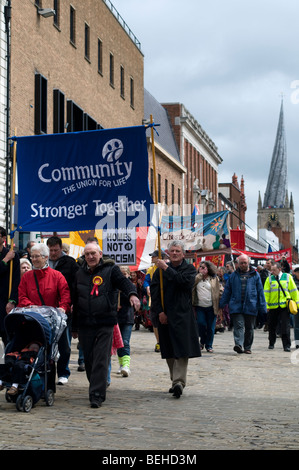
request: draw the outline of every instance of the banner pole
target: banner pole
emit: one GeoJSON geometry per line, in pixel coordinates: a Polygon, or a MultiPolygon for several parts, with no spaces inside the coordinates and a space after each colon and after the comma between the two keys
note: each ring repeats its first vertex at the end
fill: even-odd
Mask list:
{"type": "MultiPolygon", "coordinates": [[[[14,220],[13,222],[14,217],[15,197],[15,193],[16,171],[16,148],[17,144],[16,140],[14,140],[13,147],[13,168],[12,189],[12,200],[11,221],[11,231],[13,234],[14,228],[14,220]]],[[[13,264],[13,258],[10,262],[10,269],[9,286],[8,301],[10,298],[12,287],[13,264]]],[[[10,251],[13,251],[13,245],[14,235],[10,240],[10,251]]],[[[15,130],[15,134],[16,136],[16,132],[15,130]]]]}
{"type": "MultiPolygon", "coordinates": [[[[156,164],[155,153],[154,136],[153,121],[153,117],[154,116],[150,115],[151,131],[151,139],[152,151],[153,165],[154,187],[154,201],[157,208],[157,222],[158,248],[159,258],[161,259],[161,249],[160,228],[160,224],[158,206],[158,198],[157,181],[156,164]]],[[[164,310],[164,299],[163,282],[163,278],[162,271],[163,270],[159,269],[160,279],[161,298],[161,302],[163,310],[164,310]]]]}

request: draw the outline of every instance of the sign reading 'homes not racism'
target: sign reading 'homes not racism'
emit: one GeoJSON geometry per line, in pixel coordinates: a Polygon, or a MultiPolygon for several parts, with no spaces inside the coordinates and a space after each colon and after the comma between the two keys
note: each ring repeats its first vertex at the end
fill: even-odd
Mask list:
{"type": "Polygon", "coordinates": [[[37,136],[17,137],[18,189],[18,231],[73,231],[93,229],[111,229],[145,227],[150,223],[153,204],[148,185],[148,159],[145,126],[74,133],[37,136]]]}

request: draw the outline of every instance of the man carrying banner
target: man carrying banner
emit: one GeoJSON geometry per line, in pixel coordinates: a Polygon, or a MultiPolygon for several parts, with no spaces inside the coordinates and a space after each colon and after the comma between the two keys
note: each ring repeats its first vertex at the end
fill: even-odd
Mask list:
{"type": "Polygon", "coordinates": [[[6,241],[7,233],[3,227],[0,227],[0,335],[5,345],[7,342],[6,334],[4,326],[4,318],[16,305],[18,301],[18,287],[20,280],[20,263],[18,255],[13,251],[4,246],[4,242],[6,241]],[[10,290],[10,275],[12,275],[12,279],[11,292],[10,290]],[[10,273],[11,267],[12,262],[12,273],[10,273]]]}
{"type": "Polygon", "coordinates": [[[77,271],[74,292],[74,301],[72,329],[74,338],[78,337],[84,354],[86,373],[89,383],[89,396],[91,408],[98,408],[105,401],[108,371],[111,353],[113,332],[114,326],[117,322],[117,311],[118,289],[128,296],[131,304],[138,311],[140,307],[140,302],[136,294],[136,290],[132,282],[121,273],[120,269],[111,258],[103,260],[100,246],[94,242],[85,244],[84,251],[86,263],[77,271]]]}
{"type": "Polygon", "coordinates": [[[201,356],[200,346],[196,321],[192,305],[192,290],[196,274],[196,269],[192,264],[188,264],[184,258],[185,254],[184,245],[179,241],[172,241],[168,247],[169,263],[162,259],[157,259],[156,264],[159,269],[155,271],[150,288],[152,301],[152,311],[158,319],[158,326],[161,354],[162,358],[166,359],[169,369],[172,386],[169,391],[174,397],[178,398],[182,395],[186,382],[188,359],[201,356]],[[163,285],[160,284],[160,268],[162,271],[163,285]]]}

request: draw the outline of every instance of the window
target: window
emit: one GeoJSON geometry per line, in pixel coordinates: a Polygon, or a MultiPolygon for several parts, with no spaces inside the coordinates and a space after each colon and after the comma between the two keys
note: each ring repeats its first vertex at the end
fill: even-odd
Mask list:
{"type": "Polygon", "coordinates": [[[168,205],[168,181],[169,180],[165,179],[165,205],[168,205]]]}
{"type": "Polygon", "coordinates": [[[53,4],[53,8],[55,12],[54,19],[54,25],[59,28],[60,24],[60,0],[54,0],[53,4]]]}
{"type": "Polygon", "coordinates": [[[47,134],[47,79],[40,74],[35,74],[35,122],[34,124],[35,134],[39,135],[40,134],[47,134]]]}
{"type": "Polygon", "coordinates": [[[132,77],[130,79],[130,105],[133,109],[134,107],[134,81],[132,77]]]}
{"type": "Polygon", "coordinates": [[[65,123],[65,96],[60,90],[56,89],[54,89],[53,94],[53,133],[64,133],[65,123]]]}
{"type": "Polygon", "coordinates": [[[67,104],[67,132],[76,132],[83,131],[84,129],[84,114],[82,109],[72,101],[68,99],[67,104]]]}
{"type": "Polygon", "coordinates": [[[90,58],[90,29],[89,25],[85,23],[85,57],[89,62],[90,58]]]}
{"type": "Polygon", "coordinates": [[[84,115],[84,130],[88,131],[89,130],[96,130],[98,129],[98,125],[97,122],[86,113],[84,115]]]}
{"type": "Polygon", "coordinates": [[[158,194],[158,201],[156,202],[161,202],[161,174],[158,174],[158,192],[157,190],[158,194]]]}
{"type": "Polygon", "coordinates": [[[110,72],[110,84],[113,88],[114,86],[114,57],[112,53],[110,53],[110,64],[109,68],[110,72]]]}
{"type": "Polygon", "coordinates": [[[154,175],[152,167],[150,170],[150,193],[152,197],[153,201],[155,199],[154,190],[154,175]]]}
{"type": "Polygon", "coordinates": [[[74,46],[76,42],[76,13],[75,9],[71,6],[70,7],[70,41],[74,46]]]}
{"type": "Polygon", "coordinates": [[[98,72],[101,74],[103,74],[103,50],[102,52],[103,46],[102,42],[99,38],[98,41],[98,72]]]}
{"type": "Polygon", "coordinates": [[[125,98],[125,83],[124,72],[124,68],[122,65],[120,68],[120,94],[122,98],[125,98]]]}

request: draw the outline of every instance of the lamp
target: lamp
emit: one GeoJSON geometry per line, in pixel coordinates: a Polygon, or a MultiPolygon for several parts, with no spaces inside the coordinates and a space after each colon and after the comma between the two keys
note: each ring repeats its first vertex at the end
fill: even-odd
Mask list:
{"type": "Polygon", "coordinates": [[[50,8],[45,8],[43,9],[38,9],[37,11],[39,15],[45,18],[47,18],[55,15],[56,11],[50,8]]]}

